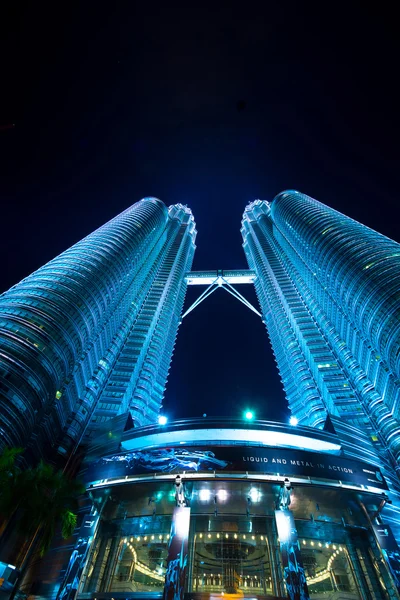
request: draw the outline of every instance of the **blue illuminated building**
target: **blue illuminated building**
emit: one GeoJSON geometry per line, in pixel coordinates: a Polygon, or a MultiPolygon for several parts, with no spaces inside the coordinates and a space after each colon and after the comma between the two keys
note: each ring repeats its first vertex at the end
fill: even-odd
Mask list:
{"type": "Polygon", "coordinates": [[[267,329],[291,411],[301,425],[322,428],[328,415],[339,417],[343,422],[367,432],[376,446],[387,449],[389,461],[397,465],[400,457],[400,421],[399,416],[400,380],[400,245],[350,218],[297,191],[281,192],[271,203],[257,199],[246,207],[242,224],[243,244],[249,265],[257,274],[255,285],[267,329]]]}
{"type": "Polygon", "coordinates": [[[28,447],[35,457],[57,452],[65,456],[90,428],[118,415],[131,413],[135,427],[155,423],[159,414],[186,289],[184,274],[191,268],[195,247],[195,224],[190,209],[181,205],[167,207],[158,199],[146,198],[135,204],[13,287],[0,297],[0,402],[1,424],[0,445],[28,447]]]}
{"type": "MultiPolygon", "coordinates": [[[[206,600],[231,598],[309,600],[400,600],[400,486],[397,472],[400,456],[399,399],[400,382],[400,245],[299,192],[286,190],[271,202],[255,200],[244,211],[241,233],[249,270],[191,271],[197,233],[191,210],[179,204],[168,208],[154,197],[142,200],[0,296],[0,408],[3,445],[25,445],[34,458],[47,455],[71,466],[75,449],[80,448],[79,478],[87,485],[73,538],[66,543],[55,537],[51,552],[23,577],[24,591],[36,600],[206,600]],[[266,326],[292,415],[288,423],[261,421],[249,406],[241,418],[228,415],[171,422],[162,411],[162,401],[178,326],[200,303],[222,288],[259,316],[266,326]],[[244,284],[255,285],[261,313],[236,288],[244,284]],[[183,314],[187,285],[206,287],[183,314]]],[[[17,544],[0,543],[0,580],[11,589],[21,563],[17,544]]]]}

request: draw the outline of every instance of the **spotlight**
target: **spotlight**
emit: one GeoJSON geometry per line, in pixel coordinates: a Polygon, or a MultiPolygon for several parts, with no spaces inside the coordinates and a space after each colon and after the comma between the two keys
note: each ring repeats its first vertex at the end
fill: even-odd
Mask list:
{"type": "Polygon", "coordinates": [[[250,421],[254,419],[254,415],[253,411],[249,410],[247,410],[244,415],[246,420],[248,420],[250,421]]]}
{"type": "Polygon", "coordinates": [[[218,499],[219,501],[224,502],[227,500],[228,494],[226,490],[222,489],[219,489],[217,493],[218,499]]]}
{"type": "Polygon", "coordinates": [[[204,488],[199,491],[199,497],[200,501],[206,502],[210,500],[211,493],[209,489],[204,489],[204,488]]]}
{"type": "Polygon", "coordinates": [[[166,416],[165,415],[161,415],[158,417],[158,421],[159,425],[163,426],[166,425],[168,420],[166,416]]]}
{"type": "Polygon", "coordinates": [[[259,490],[256,488],[251,488],[249,494],[249,496],[251,500],[253,503],[258,502],[259,502],[261,498],[261,494],[259,490]]]}
{"type": "Polygon", "coordinates": [[[285,478],[283,484],[284,482],[284,488],[288,490],[289,492],[292,489],[290,480],[288,479],[290,478],[285,478]]]}
{"type": "Polygon", "coordinates": [[[297,417],[293,416],[291,416],[289,420],[290,425],[295,426],[298,424],[298,420],[297,417]]]}

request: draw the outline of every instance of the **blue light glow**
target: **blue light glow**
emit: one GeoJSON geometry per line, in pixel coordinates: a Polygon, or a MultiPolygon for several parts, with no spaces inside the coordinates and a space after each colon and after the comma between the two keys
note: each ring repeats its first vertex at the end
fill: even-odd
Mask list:
{"type": "Polygon", "coordinates": [[[191,268],[195,247],[196,228],[190,208],[179,204],[167,207],[157,198],[147,198],[135,204],[36,271],[2,295],[0,301],[0,346],[9,350],[0,357],[0,388],[9,390],[0,397],[4,441],[7,446],[25,446],[31,437],[33,426],[38,437],[49,447],[61,440],[57,451],[65,456],[87,426],[104,422],[129,411],[136,427],[157,423],[187,286],[185,275],[191,268]],[[57,416],[50,424],[46,416],[40,423],[27,417],[35,407],[37,414],[46,413],[41,405],[45,398],[55,398],[57,416]],[[18,394],[5,386],[3,377],[13,378],[18,394]],[[25,415],[20,427],[15,425],[21,420],[21,415],[25,415]],[[71,372],[79,373],[79,377],[70,377],[71,372]]]}
{"type": "MultiPolygon", "coordinates": [[[[215,440],[229,442],[247,442],[269,446],[279,446],[339,454],[341,447],[336,441],[329,441],[313,435],[312,430],[307,435],[302,431],[300,435],[296,430],[287,426],[287,430],[276,429],[272,427],[265,429],[212,428],[190,429],[181,430],[175,434],[178,444],[193,443],[211,443],[215,440]]],[[[171,433],[167,431],[157,428],[152,432],[138,437],[134,435],[125,438],[122,443],[123,450],[131,451],[163,445],[171,444],[171,433]]]]}
{"type": "Polygon", "coordinates": [[[290,425],[295,426],[298,424],[298,420],[297,417],[296,417],[292,415],[289,420],[290,425]]]}
{"type": "Polygon", "coordinates": [[[400,460],[399,412],[398,408],[400,367],[400,323],[397,314],[400,309],[400,248],[399,244],[304,194],[289,190],[277,195],[272,202],[256,200],[248,205],[243,216],[241,233],[249,268],[256,273],[255,287],[291,411],[303,425],[323,429],[328,414],[336,415],[346,424],[365,431],[371,438],[378,426],[389,450],[400,460]]]}
{"type": "Polygon", "coordinates": [[[166,416],[164,415],[160,415],[158,419],[158,421],[159,425],[163,426],[167,424],[168,420],[166,416]]]}

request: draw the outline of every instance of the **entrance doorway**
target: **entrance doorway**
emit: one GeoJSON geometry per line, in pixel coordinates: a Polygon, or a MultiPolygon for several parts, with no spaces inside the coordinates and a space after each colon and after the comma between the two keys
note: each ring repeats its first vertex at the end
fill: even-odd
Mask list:
{"type": "Polygon", "coordinates": [[[265,519],[253,519],[253,523],[242,519],[232,517],[229,521],[223,517],[210,520],[208,529],[196,532],[193,542],[191,587],[190,591],[200,593],[236,594],[253,596],[264,596],[272,593],[272,578],[270,554],[265,519]],[[254,521],[260,521],[255,528],[254,521]],[[253,527],[257,532],[252,532],[253,527]]]}

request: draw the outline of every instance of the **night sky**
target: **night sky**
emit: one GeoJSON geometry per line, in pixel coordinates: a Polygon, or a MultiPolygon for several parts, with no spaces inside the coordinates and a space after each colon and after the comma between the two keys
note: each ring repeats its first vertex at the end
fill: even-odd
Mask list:
{"type": "MultiPolygon", "coordinates": [[[[124,3],[16,3],[0,16],[2,27],[0,46],[1,73],[0,128],[1,257],[0,290],[5,290],[142,197],[154,194],[167,204],[188,203],[194,214],[198,231],[194,270],[246,268],[240,233],[241,216],[247,203],[255,198],[270,199],[287,187],[301,190],[400,242],[398,221],[399,155],[399,63],[398,24],[393,14],[369,10],[364,3],[218,2],[131,2],[124,3]]],[[[260,419],[287,420],[287,407],[266,332],[259,318],[221,289],[185,319],[179,331],[164,408],[171,417],[237,415],[250,406],[260,419]]],[[[241,286],[240,291],[256,304],[254,291],[241,286]]],[[[186,307],[201,290],[189,288],[186,307]]]]}

